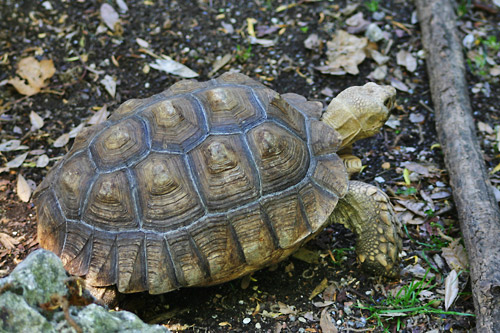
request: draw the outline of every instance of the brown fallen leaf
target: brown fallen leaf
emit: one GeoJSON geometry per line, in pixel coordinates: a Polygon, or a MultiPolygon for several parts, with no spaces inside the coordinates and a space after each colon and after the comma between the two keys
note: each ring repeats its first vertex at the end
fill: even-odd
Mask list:
{"type": "Polygon", "coordinates": [[[365,50],[369,40],[365,37],[360,38],[350,34],[347,32],[342,30],[338,30],[332,41],[327,42],[327,47],[328,65],[316,67],[316,69],[321,71],[322,73],[336,75],[344,75],[346,72],[353,75],[359,74],[358,65],[363,62],[366,57],[365,50]]]}
{"type": "Polygon", "coordinates": [[[7,250],[11,250],[14,249],[19,242],[19,241],[7,234],[2,232],[0,232],[0,242],[7,250]]]}
{"type": "Polygon", "coordinates": [[[320,321],[320,326],[321,328],[323,333],[337,333],[338,331],[332,320],[332,319],[327,308],[326,308],[322,311],[320,321]]]}
{"type": "Polygon", "coordinates": [[[280,313],[285,314],[291,314],[295,315],[297,312],[297,311],[294,306],[291,306],[281,302],[278,302],[279,310],[280,313]]]}
{"type": "Polygon", "coordinates": [[[459,243],[460,239],[455,239],[450,243],[448,247],[442,248],[442,256],[446,261],[449,267],[455,270],[459,271],[466,270],[469,265],[467,254],[464,247],[459,243]]]}
{"type": "Polygon", "coordinates": [[[53,61],[48,59],[45,59],[39,62],[33,57],[28,57],[21,60],[18,64],[16,73],[19,75],[7,81],[14,86],[18,92],[24,95],[31,96],[40,92],[42,88],[46,86],[46,80],[52,77],[55,73],[55,69],[53,61]]]}
{"type": "Polygon", "coordinates": [[[23,176],[19,173],[18,175],[17,184],[17,194],[19,198],[20,198],[22,202],[28,202],[30,199],[32,191],[31,188],[28,183],[23,176]]]}
{"type": "Polygon", "coordinates": [[[65,133],[60,136],[53,142],[53,146],[57,148],[63,147],[69,142],[70,136],[69,138],[69,133],[65,133]]]}
{"type": "Polygon", "coordinates": [[[326,278],[324,278],[314,289],[311,293],[309,297],[309,300],[311,300],[326,289],[328,285],[328,279],[326,278]]]}
{"type": "Polygon", "coordinates": [[[446,278],[445,281],[445,311],[448,311],[449,308],[457,297],[459,290],[458,279],[458,275],[456,271],[452,270],[446,278]]]}

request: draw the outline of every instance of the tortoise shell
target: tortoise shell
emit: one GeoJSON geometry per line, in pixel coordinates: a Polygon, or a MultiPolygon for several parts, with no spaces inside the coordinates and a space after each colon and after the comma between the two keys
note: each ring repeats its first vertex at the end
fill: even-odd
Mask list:
{"type": "Polygon", "coordinates": [[[156,294],[187,286],[210,285],[230,280],[282,260],[321,230],[338,201],[347,192],[348,176],[342,161],[335,153],[340,145],[340,136],[335,130],[319,121],[322,110],[321,102],[307,102],[304,97],[294,94],[281,95],[242,74],[227,73],[206,83],[188,80],[178,82],[164,92],[145,99],[133,99],[122,104],[106,122],[87,128],[77,137],[71,150],[49,173],[37,190],[35,196],[39,224],[38,233],[41,246],[54,252],[61,257],[69,273],[85,277],[89,284],[97,287],[115,285],[124,293],[146,291],[156,294]]]}

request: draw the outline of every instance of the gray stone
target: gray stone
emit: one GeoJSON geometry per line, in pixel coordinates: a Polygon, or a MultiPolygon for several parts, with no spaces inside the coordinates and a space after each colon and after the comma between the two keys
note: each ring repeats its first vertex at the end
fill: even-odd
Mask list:
{"type": "Polygon", "coordinates": [[[8,290],[15,290],[16,294],[23,296],[27,303],[32,306],[48,302],[53,294],[67,294],[67,289],[64,283],[68,277],[60,259],[54,253],[44,250],[38,250],[33,252],[29,255],[14,269],[10,275],[4,278],[0,279],[0,288],[7,283],[11,284],[8,290]]]}
{"type": "Polygon", "coordinates": [[[103,308],[95,304],[91,304],[78,313],[74,320],[87,332],[109,332],[118,331],[154,333],[152,332],[167,332],[167,329],[158,325],[149,325],[144,323],[139,317],[132,313],[127,311],[122,311],[110,312],[103,308]],[[99,327],[98,331],[94,328],[99,327]]]}
{"type": "Polygon", "coordinates": [[[52,324],[36,310],[30,307],[30,305],[20,296],[11,292],[6,292],[0,295],[0,332],[56,332],[52,324]]]}
{"type": "MultiPolygon", "coordinates": [[[[69,299],[68,290],[65,284],[68,277],[59,258],[50,251],[38,250],[32,253],[21,263],[17,266],[9,276],[0,280],[0,332],[52,332],[73,333],[78,331],[67,321],[62,309],[52,302],[55,306],[54,310],[41,310],[40,305],[48,302],[52,299],[69,299]]],[[[166,328],[159,325],[147,325],[133,313],[125,311],[110,311],[105,308],[95,304],[91,304],[85,307],[77,306],[70,306],[69,314],[75,323],[85,332],[171,332],[166,328]]]]}

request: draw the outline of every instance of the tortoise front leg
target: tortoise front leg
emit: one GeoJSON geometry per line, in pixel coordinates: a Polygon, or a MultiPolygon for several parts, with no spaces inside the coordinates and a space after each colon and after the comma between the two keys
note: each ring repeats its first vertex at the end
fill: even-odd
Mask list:
{"type": "Polygon", "coordinates": [[[354,174],[359,173],[362,169],[362,163],[361,159],[354,155],[353,152],[352,146],[347,146],[338,151],[337,153],[339,156],[343,161],[345,167],[350,177],[354,174]]]}
{"type": "Polygon", "coordinates": [[[357,181],[349,181],[349,192],[338,203],[334,211],[330,217],[330,222],[341,223],[355,233],[357,237],[356,251],[358,259],[361,263],[363,268],[370,272],[380,275],[391,277],[397,276],[399,272],[399,254],[402,248],[402,237],[401,225],[387,196],[383,191],[372,185],[357,181]]]}

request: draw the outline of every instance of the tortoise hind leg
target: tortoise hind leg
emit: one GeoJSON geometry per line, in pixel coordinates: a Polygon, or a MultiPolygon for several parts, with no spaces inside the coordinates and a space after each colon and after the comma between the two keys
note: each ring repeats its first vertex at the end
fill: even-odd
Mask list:
{"type": "Polygon", "coordinates": [[[391,277],[396,277],[399,273],[399,254],[402,248],[401,231],[401,224],[395,215],[394,210],[386,194],[377,187],[362,182],[354,181],[349,181],[349,192],[340,200],[330,218],[330,222],[339,223],[344,225],[355,233],[357,237],[356,251],[358,259],[361,263],[363,268],[368,271],[376,274],[391,277]]]}

